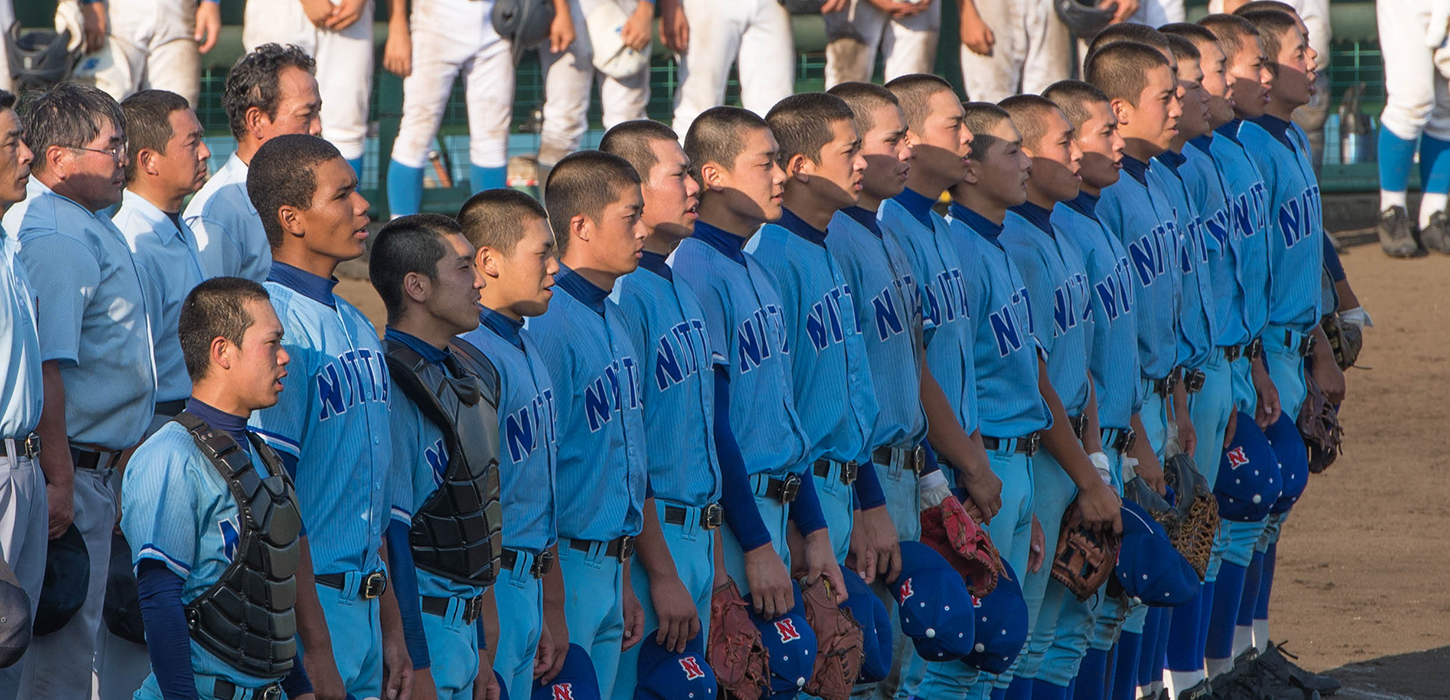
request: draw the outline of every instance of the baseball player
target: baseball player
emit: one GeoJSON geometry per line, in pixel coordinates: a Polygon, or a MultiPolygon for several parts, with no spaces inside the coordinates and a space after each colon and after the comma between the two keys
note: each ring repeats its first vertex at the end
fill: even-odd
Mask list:
{"type": "Polygon", "coordinates": [[[85,36],[84,52],[94,55],[81,63],[80,72],[93,74],[96,86],[120,101],[142,89],[161,89],[179,94],[193,106],[197,104],[200,87],[200,54],[206,53],[215,45],[221,30],[220,0],[80,0],[83,29],[85,36]]]}
{"type": "Polygon", "coordinates": [[[276,137],[257,150],[247,174],[247,190],[265,225],[274,261],[265,285],[286,331],[284,346],[293,359],[278,404],[254,413],[248,424],[279,456],[296,483],[300,512],[307,527],[303,558],[314,575],[299,582],[299,634],[311,680],[320,693],[375,697],[407,685],[413,669],[397,622],[401,617],[384,562],[384,535],[396,490],[392,482],[388,371],[376,333],[362,313],[333,293],[336,264],[364,254],[368,203],[356,192],[357,177],[335,147],[319,138],[302,134],[276,137]]]}
{"type": "MultiPolygon", "coordinates": [[[[968,98],[994,103],[1014,94],[1036,94],[1055,81],[1069,77],[1070,34],[1048,1],[1013,2],[1001,0],[958,0],[961,25],[960,63],[968,98]]],[[[1120,12],[1115,20],[1120,21],[1128,15],[1120,12]]]]}
{"type": "Polygon", "coordinates": [[[397,217],[420,212],[425,169],[456,77],[462,77],[466,89],[470,142],[470,188],[475,192],[504,186],[515,74],[510,41],[499,36],[492,23],[493,0],[416,0],[410,17],[401,21],[402,13],[394,16],[385,63],[389,70],[403,77],[403,112],[389,160],[386,185],[390,215],[397,217]],[[391,44],[395,32],[406,41],[405,47],[391,44]]]}
{"type": "Polygon", "coordinates": [[[20,698],[77,697],[89,693],[117,503],[107,481],[123,454],[143,438],[154,409],[156,381],[148,297],[124,238],[109,218],[98,212],[120,201],[126,152],[123,114],[113,99],[94,88],[64,83],[30,102],[21,118],[25,141],[37,155],[25,202],[9,207],[2,225],[20,241],[19,255],[35,298],[35,309],[48,309],[37,317],[45,394],[66,399],[44,411],[34,431],[50,446],[39,456],[50,500],[49,531],[54,538],[74,523],[83,536],[91,559],[89,588],[85,604],[61,630],[34,640],[26,657],[19,693],[20,698]]]}
{"type": "MultiPolygon", "coordinates": [[[[0,403],[0,495],[9,505],[0,521],[0,556],[15,574],[16,584],[28,595],[31,605],[29,613],[33,618],[43,582],[47,546],[48,502],[45,478],[39,460],[39,437],[36,432],[42,416],[44,384],[34,296],[24,265],[18,258],[18,240],[0,224],[0,287],[5,290],[0,297],[0,347],[6,360],[0,386],[5,387],[0,403]]],[[[8,183],[0,191],[0,214],[28,196],[26,191],[33,155],[21,138],[23,131],[15,108],[16,97],[8,92],[0,91],[0,182],[8,183]]],[[[0,671],[0,697],[15,697],[23,666],[17,663],[0,671]]]]}
{"type": "Polygon", "coordinates": [[[321,101],[312,58],[296,47],[267,44],[242,57],[228,72],[223,97],[231,130],[238,148],[189,203],[183,217],[195,235],[205,277],[238,276],[262,282],[270,272],[272,257],[263,223],[248,195],[246,183],[248,168],[256,152],[267,140],[282,134],[319,134],[321,101]]]}
{"type": "Polygon", "coordinates": [[[884,56],[884,78],[887,82],[904,75],[931,72],[934,63],[941,20],[941,3],[936,0],[850,0],[844,8],[823,15],[827,33],[825,80],[827,88],[849,81],[869,83],[873,76],[878,53],[884,56]]]}
{"type": "Polygon", "coordinates": [[[554,254],[554,238],[544,209],[532,196],[500,188],[475,195],[460,210],[459,221],[469,242],[476,247],[475,265],[487,281],[480,295],[480,327],[461,336],[456,346],[471,357],[476,353],[486,357],[499,373],[500,488],[505,517],[502,566],[494,591],[500,623],[498,641],[492,646],[493,666],[510,698],[528,695],[536,678],[548,683],[561,670],[569,647],[562,576],[556,562],[556,393],[541,353],[523,320],[543,313],[551,302],[558,264],[554,254]]]}
{"type": "Polygon", "coordinates": [[[587,150],[561,160],[549,176],[545,195],[560,261],[559,292],[545,313],[529,320],[528,327],[537,338],[544,362],[558,390],[574,399],[558,403],[558,476],[560,493],[595,494],[595,499],[562,499],[558,513],[559,559],[566,585],[565,613],[571,642],[588,649],[603,693],[613,692],[622,651],[637,644],[644,632],[642,612],[633,591],[629,562],[638,536],[652,514],[644,509],[647,483],[645,435],[642,420],[640,363],[619,307],[607,298],[617,279],[636,269],[645,231],[638,223],[642,205],[637,173],[623,158],[587,150]]]}
{"type": "Polygon", "coordinates": [[[195,382],[184,412],[165,424],[132,455],[125,474],[121,528],[131,542],[145,543],[133,553],[150,657],[149,673],[134,697],[144,699],[194,697],[223,700],[237,697],[308,696],[312,691],[297,644],[297,614],[292,593],[308,574],[301,556],[303,523],[293,485],[276,453],[246,426],[249,414],[277,403],[290,358],[282,343],[284,329],[263,286],[247,279],[224,277],[207,281],[188,294],[178,321],[188,373],[195,382]],[[238,625],[226,611],[246,605],[246,621],[238,625]],[[261,591],[253,584],[258,578],[268,583],[261,591]]]}

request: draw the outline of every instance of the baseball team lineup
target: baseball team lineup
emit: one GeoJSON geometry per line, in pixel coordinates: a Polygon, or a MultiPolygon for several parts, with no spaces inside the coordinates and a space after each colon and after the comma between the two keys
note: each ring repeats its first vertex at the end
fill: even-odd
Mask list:
{"type": "MultiPolygon", "coordinates": [[[[19,96],[0,88],[0,467],[0,581],[24,592],[24,640],[0,668],[0,699],[612,700],[1321,700],[1342,683],[1299,667],[1269,625],[1279,541],[1298,500],[1341,450],[1337,411],[1368,320],[1325,229],[1313,138],[1291,117],[1317,97],[1316,19],[1281,1],[1257,0],[1194,21],[1127,22],[1138,2],[1100,10],[1076,79],[1058,79],[1069,28],[1033,18],[1047,3],[1008,4],[962,20],[966,98],[932,70],[941,3],[827,0],[827,91],[796,93],[788,1],[725,2],[703,23],[707,0],[660,0],[661,38],[680,60],[672,126],[646,118],[652,3],[553,0],[553,12],[502,30],[495,0],[388,1],[393,22],[380,65],[403,76],[402,120],[385,169],[389,221],[374,227],[360,186],[371,75],[342,78],[339,66],[373,64],[371,4],[249,1],[244,55],[227,72],[221,98],[237,148],[215,173],[187,64],[151,49],[149,65],[116,50],[92,83],[61,80],[19,96]],[[547,76],[536,195],[504,187],[516,61],[536,44],[547,76]],[[471,196],[455,213],[424,213],[424,174],[455,79],[467,91],[471,196]],[[340,265],[361,260],[386,317],[371,319],[338,291],[340,265]],[[596,149],[582,149],[596,80],[608,126],[596,149]],[[739,62],[742,107],[722,106],[731,62],[739,62]],[[612,39],[591,30],[597,12],[619,27],[612,39]],[[869,82],[878,51],[886,55],[887,80],[869,82]],[[119,102],[108,82],[136,77],[119,102]]],[[[201,42],[214,0],[183,6],[201,42]]],[[[1444,214],[1420,226],[1433,251],[1444,214]]],[[[1406,227],[1402,191],[1384,215],[1406,227]]],[[[143,0],[109,0],[112,17],[143,0]]]]}

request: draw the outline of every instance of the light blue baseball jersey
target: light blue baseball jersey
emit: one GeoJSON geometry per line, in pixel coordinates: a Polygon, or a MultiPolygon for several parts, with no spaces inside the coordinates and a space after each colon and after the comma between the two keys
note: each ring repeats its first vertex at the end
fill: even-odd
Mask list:
{"type": "Polygon", "coordinates": [[[1230,208],[1221,176],[1211,154],[1212,135],[1195,138],[1183,150],[1184,162],[1178,170],[1190,198],[1199,210],[1202,223],[1202,235],[1216,245],[1209,248],[1208,275],[1212,292],[1212,307],[1214,314],[1215,346],[1240,346],[1250,340],[1244,320],[1243,297],[1239,272],[1238,243],[1234,236],[1230,208]]]}
{"type": "Polygon", "coordinates": [[[1074,245],[1058,238],[1051,224],[1052,211],[1028,202],[1014,208],[1005,216],[1013,220],[1011,225],[1005,225],[999,241],[1020,275],[1028,292],[1035,336],[1045,352],[1049,380],[1063,403],[1067,415],[1074,418],[1085,410],[1089,399],[1088,358],[1090,353],[1092,308],[1087,296],[1087,276],[1084,258],[1074,245]]]}
{"type": "Polygon", "coordinates": [[[970,434],[977,430],[979,413],[977,398],[975,360],[972,348],[977,324],[971,317],[962,265],[947,222],[931,209],[935,201],[907,188],[901,195],[882,203],[879,219],[884,232],[897,240],[907,255],[918,283],[923,320],[923,337],[927,367],[947,398],[964,430],[970,434]]]}
{"type": "Polygon", "coordinates": [[[390,515],[393,494],[389,414],[391,403],[390,382],[382,348],[372,324],[356,308],[333,293],[335,282],[278,262],[264,284],[284,328],[283,347],[291,357],[277,405],[254,413],[248,425],[275,450],[293,472],[300,510],[309,538],[314,573],[319,574],[378,571],[383,567],[378,552],[390,515]]]}
{"type": "Polygon", "coordinates": [[[746,252],[772,274],[784,305],[788,341],[791,346],[792,392],[800,422],[811,445],[805,457],[809,463],[821,457],[837,461],[869,462],[872,446],[868,442],[878,409],[863,338],[854,311],[853,292],[835,258],[825,247],[826,233],[811,226],[786,209],[778,222],[764,225],[746,245],[746,252]]]}
{"type": "Polygon", "coordinates": [[[185,223],[173,218],[139,195],[127,189],[123,195],[122,205],[113,220],[122,233],[136,261],[148,300],[147,307],[154,334],[154,351],[157,373],[157,402],[185,399],[191,392],[191,384],[182,355],[178,330],[181,306],[192,289],[206,278],[199,260],[194,237],[185,223]]]}
{"type": "Polygon", "coordinates": [[[556,421],[557,411],[555,389],[540,351],[522,323],[486,308],[480,315],[480,327],[459,338],[476,348],[494,364],[500,379],[499,419],[501,500],[504,512],[504,546],[538,554],[554,544],[556,539],[556,471],[557,449],[556,421]]]}
{"type": "Polygon", "coordinates": [[[611,298],[618,304],[628,334],[635,348],[641,351],[643,408],[650,487],[657,498],[692,506],[704,506],[720,499],[722,482],[714,438],[715,367],[724,357],[712,351],[702,309],[692,290],[683,282],[676,280],[663,255],[646,251],[637,271],[617,280],[611,298]]]}
{"type": "Polygon", "coordinates": [[[1322,303],[1320,288],[1323,265],[1323,225],[1320,192],[1315,175],[1298,154],[1287,131],[1289,123],[1271,116],[1266,115],[1256,120],[1244,123],[1239,132],[1240,140],[1262,173],[1269,195],[1271,293],[1269,297],[1269,323],[1307,333],[1319,322],[1322,303]]]}
{"type": "Polygon", "coordinates": [[[948,211],[952,237],[963,265],[963,273],[968,285],[967,296],[977,323],[974,346],[980,426],[983,435],[999,438],[1015,438],[1051,426],[1051,416],[1048,407],[1039,390],[1038,358],[1041,347],[1033,333],[1030,295],[1016,267],[1001,246],[1000,238],[1006,226],[1027,226],[1018,216],[1004,220],[1004,225],[997,225],[958,203],[953,203],[948,211]]]}
{"type": "Polygon", "coordinates": [[[1244,327],[1249,339],[1258,338],[1267,324],[1270,294],[1268,192],[1258,168],[1238,140],[1239,119],[1218,128],[1210,148],[1229,203],[1231,230],[1240,289],[1243,295],[1242,304],[1244,327]]]}
{"type": "Polygon", "coordinates": [[[838,262],[853,295],[857,324],[862,330],[878,409],[868,446],[910,447],[918,444],[926,431],[926,418],[920,401],[920,369],[922,350],[922,324],[921,297],[910,261],[895,236],[883,231],[874,212],[856,206],[836,213],[829,226],[825,245],[838,262]]]}
{"type": "Polygon", "coordinates": [[[1051,220],[1060,240],[1065,238],[1079,249],[1085,264],[1092,314],[1088,361],[1098,406],[1098,415],[1101,428],[1129,429],[1131,416],[1139,410],[1143,400],[1140,389],[1142,385],[1137,349],[1136,301],[1130,277],[1132,273],[1126,251],[1117,237],[1107,232],[1097,220],[1095,210],[1099,197],[1083,192],[1075,199],[1055,207],[1051,220]]]}
{"type": "Polygon", "coordinates": [[[0,439],[24,439],[38,426],[43,406],[43,385],[41,353],[34,298],[24,266],[18,258],[18,241],[0,225],[0,358],[4,358],[4,374],[0,378],[0,439]]]}
{"type": "Polygon", "coordinates": [[[1183,164],[1183,155],[1172,151],[1166,151],[1154,159],[1149,170],[1150,181],[1157,179],[1160,192],[1164,193],[1178,223],[1179,243],[1178,252],[1180,284],[1178,336],[1178,364],[1186,368],[1197,368],[1206,363],[1216,337],[1211,280],[1206,273],[1211,249],[1216,247],[1216,240],[1204,238],[1202,220],[1196,204],[1191,201],[1178,168],[1183,164]]]}
{"type": "Polygon", "coordinates": [[[1136,299],[1136,319],[1139,334],[1138,347],[1140,367],[1144,378],[1153,380],[1165,378],[1177,363],[1177,327],[1181,273],[1174,261],[1179,261],[1179,237],[1175,220],[1164,195],[1148,183],[1148,164],[1125,155],[1122,160],[1124,178],[1103,190],[1096,208],[1097,217],[1105,229],[1117,237],[1127,252],[1132,271],[1133,288],[1136,299]]]}
{"type": "Polygon", "coordinates": [[[697,221],[693,236],[683,241],[669,259],[673,272],[695,292],[704,314],[711,346],[721,353],[730,373],[730,426],[737,439],[748,475],[777,474],[803,470],[808,447],[794,404],[784,304],[774,284],[756,260],[742,251],[746,240],[705,223],[697,221]]]}
{"type": "Polygon", "coordinates": [[[184,220],[196,235],[198,250],[207,277],[224,276],[237,276],[261,282],[269,275],[272,262],[271,251],[261,219],[250,198],[247,189],[248,166],[234,153],[191,200],[184,212],[184,220]]]}
{"type": "Polygon", "coordinates": [[[138,268],[122,234],[107,216],[90,212],[73,201],[54,193],[35,178],[30,178],[26,200],[11,207],[2,220],[7,231],[14,232],[20,243],[19,256],[35,296],[41,361],[58,361],[67,393],[65,410],[69,440],[112,450],[128,449],[141,441],[154,414],[156,371],[152,355],[153,337],[145,293],[138,268]]]}
{"type": "Polygon", "coordinates": [[[624,535],[637,535],[642,529],[647,477],[646,437],[643,426],[640,364],[619,307],[607,298],[608,294],[561,264],[553,299],[546,314],[528,319],[526,326],[537,340],[544,364],[559,391],[570,399],[558,402],[557,423],[559,437],[556,473],[558,492],[569,496],[560,499],[557,514],[558,535],[574,540],[608,541],[624,535]]]}

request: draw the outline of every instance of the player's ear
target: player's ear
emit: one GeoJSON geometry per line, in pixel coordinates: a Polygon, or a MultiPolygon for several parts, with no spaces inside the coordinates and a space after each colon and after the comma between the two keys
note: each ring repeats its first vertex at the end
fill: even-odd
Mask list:
{"type": "Polygon", "coordinates": [[[263,110],[257,107],[249,107],[246,111],[243,117],[243,123],[248,133],[258,140],[263,139],[263,120],[270,121],[263,110]]]}
{"type": "Polygon", "coordinates": [[[286,233],[299,238],[304,234],[305,229],[301,218],[302,210],[290,205],[283,205],[278,208],[276,215],[281,226],[286,233]]]}
{"type": "Polygon", "coordinates": [[[593,223],[589,217],[583,213],[579,213],[570,218],[569,223],[569,230],[571,238],[576,238],[582,241],[589,241],[592,234],[593,223]]]}
{"type": "Polygon", "coordinates": [[[803,154],[798,153],[789,157],[784,164],[784,169],[789,179],[794,179],[804,184],[808,182],[810,177],[813,173],[815,164],[803,154]]]}
{"type": "Polygon", "coordinates": [[[222,369],[230,369],[233,357],[232,354],[236,346],[224,337],[218,336],[212,339],[209,348],[209,362],[216,367],[222,369]]]}
{"type": "Polygon", "coordinates": [[[719,164],[712,162],[706,162],[699,167],[699,183],[702,188],[713,191],[720,191],[725,189],[725,171],[719,164]]]}
{"type": "Polygon", "coordinates": [[[979,171],[983,164],[975,158],[967,158],[966,163],[965,175],[963,182],[974,186],[980,184],[980,178],[979,171]]]}
{"type": "Polygon", "coordinates": [[[1116,118],[1120,129],[1130,123],[1130,119],[1134,110],[1132,106],[1127,100],[1120,98],[1113,98],[1110,103],[1110,107],[1116,118]]]}
{"type": "Polygon", "coordinates": [[[415,272],[408,272],[401,282],[401,290],[406,296],[419,303],[423,303],[431,296],[432,288],[432,280],[426,275],[415,272]]]}
{"type": "Polygon", "coordinates": [[[499,264],[495,251],[491,248],[487,246],[481,246],[474,252],[473,263],[475,268],[482,274],[487,277],[494,278],[498,278],[500,274],[499,264]]]}

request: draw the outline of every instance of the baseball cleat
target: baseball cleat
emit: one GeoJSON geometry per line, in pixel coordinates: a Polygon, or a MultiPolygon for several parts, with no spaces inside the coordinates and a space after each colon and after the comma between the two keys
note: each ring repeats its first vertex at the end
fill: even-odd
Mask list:
{"type": "Polygon", "coordinates": [[[1283,644],[1271,644],[1267,650],[1259,656],[1255,664],[1265,674],[1303,689],[1307,692],[1312,691],[1322,695],[1332,695],[1342,687],[1342,683],[1332,677],[1307,671],[1290,660],[1298,658],[1283,649],[1283,644]]]}
{"type": "Polygon", "coordinates": [[[1421,232],[1421,241],[1425,248],[1444,254],[1450,254],[1450,218],[1444,211],[1432,213],[1428,224],[1421,232]]]}
{"type": "Polygon", "coordinates": [[[1411,230],[1408,214],[1404,207],[1396,205],[1384,210],[1381,215],[1376,231],[1383,251],[1391,257],[1402,258],[1418,257],[1424,254],[1415,240],[1411,230]]]}

